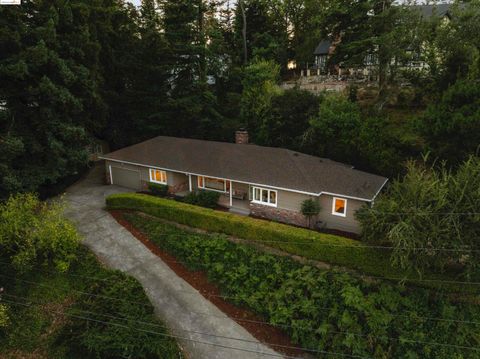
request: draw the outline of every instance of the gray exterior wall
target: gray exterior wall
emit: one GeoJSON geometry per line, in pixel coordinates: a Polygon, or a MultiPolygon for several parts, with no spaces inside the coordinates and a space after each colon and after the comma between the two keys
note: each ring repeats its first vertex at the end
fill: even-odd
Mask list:
{"type": "MultiPolygon", "coordinates": [[[[250,202],[250,207],[253,214],[263,217],[298,225],[305,225],[305,221],[302,215],[300,214],[302,202],[307,199],[315,197],[304,194],[282,190],[277,190],[277,207],[264,206],[264,205],[251,203],[248,198],[249,194],[249,184],[233,182],[233,188],[247,192],[246,204],[250,202]]],[[[360,233],[360,225],[356,220],[354,214],[365,202],[352,199],[347,199],[347,213],[346,217],[337,216],[332,214],[333,195],[323,195],[319,197],[321,210],[317,220],[321,221],[326,228],[355,233],[360,233]]],[[[110,179],[109,166],[138,171],[140,174],[142,189],[147,189],[147,184],[149,181],[149,168],[145,167],[121,163],[106,160],[106,179],[108,184],[110,179]]],[[[184,174],[167,171],[167,182],[172,192],[183,191],[188,191],[188,176],[184,174]]],[[[197,176],[192,175],[192,190],[198,189],[197,182],[197,176]]],[[[113,181],[115,185],[115,177],[113,181]]]]}
{"type": "MultiPolygon", "coordinates": [[[[134,165],[106,160],[105,164],[106,166],[106,177],[107,183],[110,183],[110,176],[109,169],[111,165],[111,167],[122,168],[130,170],[138,171],[140,174],[140,178],[142,189],[147,189],[147,183],[150,182],[149,168],[141,166],[134,165]]],[[[173,191],[179,190],[183,190],[186,184],[186,189],[188,189],[188,177],[184,174],[168,171],[166,171],[167,175],[167,184],[173,191]]],[[[116,184],[115,178],[113,178],[113,183],[116,184]]]]}
{"type": "MultiPolygon", "coordinates": [[[[302,202],[309,198],[316,198],[315,196],[311,196],[299,193],[282,190],[278,190],[277,207],[273,207],[263,206],[259,204],[251,205],[252,211],[260,216],[277,220],[284,222],[290,222],[297,225],[305,225],[306,221],[300,216],[295,216],[292,212],[300,213],[302,202]]],[[[360,233],[361,229],[360,225],[355,218],[355,212],[367,202],[351,199],[347,199],[347,212],[345,217],[339,216],[332,214],[333,196],[329,195],[320,195],[319,200],[321,209],[317,218],[325,228],[354,233],[360,233]]],[[[312,219],[313,224],[316,219],[312,219]]],[[[336,198],[342,198],[340,195],[336,198]]]]}
{"type": "MultiPolygon", "coordinates": [[[[354,233],[359,233],[361,229],[359,224],[356,220],[354,214],[360,207],[366,203],[362,201],[351,199],[347,199],[347,210],[346,217],[337,216],[332,214],[332,208],[333,200],[334,196],[328,195],[322,195],[319,197],[321,209],[318,219],[323,222],[326,228],[339,230],[354,233]]],[[[340,195],[336,198],[342,198],[340,195]]]]}
{"type": "Polygon", "coordinates": [[[299,193],[286,191],[282,190],[278,190],[277,193],[278,198],[277,201],[277,208],[279,208],[293,211],[300,212],[302,202],[307,199],[312,197],[311,196],[299,193]]]}

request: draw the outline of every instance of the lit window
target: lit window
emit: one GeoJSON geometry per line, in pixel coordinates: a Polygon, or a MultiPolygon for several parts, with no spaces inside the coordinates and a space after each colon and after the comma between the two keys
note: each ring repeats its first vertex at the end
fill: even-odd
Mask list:
{"type": "Polygon", "coordinates": [[[201,188],[216,191],[223,192],[227,192],[227,182],[226,180],[208,177],[199,176],[198,179],[198,187],[201,188]]]}
{"type": "Polygon", "coordinates": [[[346,199],[338,198],[334,197],[333,199],[332,210],[332,214],[335,215],[339,216],[346,217],[346,213],[347,201],[346,199]]]}
{"type": "Polygon", "coordinates": [[[153,182],[163,184],[167,184],[167,175],[165,171],[154,169],[150,169],[149,171],[150,177],[150,181],[153,182]]]}
{"type": "Polygon", "coordinates": [[[273,190],[256,187],[253,187],[253,200],[251,200],[255,203],[263,204],[271,206],[277,206],[277,191],[273,190]]]}

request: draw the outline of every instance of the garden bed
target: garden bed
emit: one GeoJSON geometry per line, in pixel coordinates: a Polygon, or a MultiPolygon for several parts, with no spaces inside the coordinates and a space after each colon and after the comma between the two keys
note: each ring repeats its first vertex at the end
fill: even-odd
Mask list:
{"type": "Polygon", "coordinates": [[[208,285],[215,284],[214,290],[208,299],[217,298],[219,294],[235,306],[249,308],[250,312],[288,334],[295,344],[312,352],[318,351],[318,357],[324,357],[327,352],[335,352],[344,356],[409,358],[414,357],[445,359],[455,357],[476,358],[479,342],[476,336],[475,318],[479,315],[477,306],[466,303],[455,303],[445,293],[413,287],[409,288],[384,282],[367,283],[351,275],[334,270],[325,271],[308,265],[303,265],[289,259],[261,252],[247,245],[230,242],[225,236],[193,232],[139,212],[127,212],[124,219],[136,230],[162,251],[169,254],[164,260],[176,263],[181,262],[188,271],[205,273],[208,285]]]}
{"type": "Polygon", "coordinates": [[[309,259],[358,271],[373,278],[386,279],[394,281],[408,281],[408,283],[430,288],[446,289],[453,292],[468,293],[478,293],[478,288],[472,286],[456,285],[456,273],[425,273],[422,277],[415,272],[403,270],[392,266],[390,260],[391,248],[373,247],[359,241],[330,234],[322,233],[279,223],[251,218],[200,207],[166,199],[139,194],[115,194],[106,198],[108,209],[117,209],[138,210],[156,217],[216,233],[222,233],[251,241],[255,241],[276,249],[309,259]]]}
{"type": "Polygon", "coordinates": [[[224,300],[218,287],[210,282],[207,275],[204,271],[193,271],[188,269],[173,256],[168,253],[152,242],[146,234],[138,229],[124,218],[125,211],[113,210],[110,212],[117,222],[123,226],[148,248],[152,252],[164,261],[176,274],[187,282],[193,287],[198,290],[200,294],[215,305],[228,316],[252,334],[255,338],[264,343],[271,346],[274,350],[289,355],[299,355],[302,351],[286,348],[295,346],[291,341],[288,335],[279,329],[266,323],[262,318],[243,307],[236,306],[224,300]]]}

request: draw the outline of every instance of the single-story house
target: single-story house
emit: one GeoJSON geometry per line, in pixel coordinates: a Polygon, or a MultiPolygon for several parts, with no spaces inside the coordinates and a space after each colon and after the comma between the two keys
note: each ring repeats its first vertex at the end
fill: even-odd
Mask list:
{"type": "Polygon", "coordinates": [[[150,182],[168,185],[170,192],[182,195],[201,189],[221,193],[219,204],[227,208],[231,211],[302,226],[307,226],[307,220],[301,213],[301,205],[307,198],[318,199],[321,209],[317,219],[327,228],[349,232],[358,233],[360,229],[354,215],[355,211],[365,204],[372,204],[378,194],[386,183],[387,178],[354,169],[352,166],[286,149],[260,146],[248,143],[248,133],[244,131],[236,131],[236,143],[231,143],[161,136],[100,156],[105,159],[107,183],[144,191],[150,182]]]}

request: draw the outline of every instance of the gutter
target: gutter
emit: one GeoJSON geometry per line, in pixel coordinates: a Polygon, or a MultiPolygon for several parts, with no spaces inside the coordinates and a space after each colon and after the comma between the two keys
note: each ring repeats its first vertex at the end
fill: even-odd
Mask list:
{"type": "Polygon", "coordinates": [[[98,158],[115,162],[122,163],[139,166],[147,168],[151,168],[173,172],[179,173],[187,175],[204,176],[223,180],[232,181],[249,185],[258,186],[291,192],[314,196],[328,195],[357,200],[365,202],[373,202],[375,198],[379,193],[388,180],[388,178],[377,192],[372,199],[363,198],[341,194],[328,192],[323,192],[316,193],[308,192],[286,188],[263,184],[249,182],[233,179],[212,176],[207,174],[200,174],[188,172],[150,165],[140,164],[138,163],[115,159],[103,156],[99,156],[98,158]]]}

